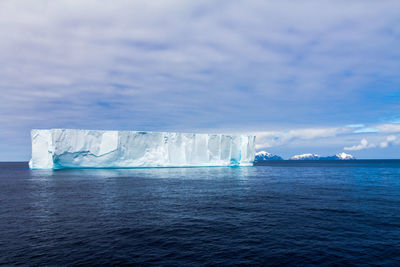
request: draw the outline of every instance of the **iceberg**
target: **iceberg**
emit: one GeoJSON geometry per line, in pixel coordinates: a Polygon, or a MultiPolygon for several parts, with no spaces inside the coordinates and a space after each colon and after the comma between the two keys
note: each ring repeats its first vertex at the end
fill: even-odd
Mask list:
{"type": "Polygon", "coordinates": [[[145,167],[179,167],[202,166],[252,166],[255,155],[255,135],[249,135],[209,134],[189,133],[159,132],[125,131],[89,130],[69,129],[51,129],[41,130],[35,129],[31,131],[32,147],[32,158],[29,163],[30,169],[95,168],[122,168],[145,167]]]}

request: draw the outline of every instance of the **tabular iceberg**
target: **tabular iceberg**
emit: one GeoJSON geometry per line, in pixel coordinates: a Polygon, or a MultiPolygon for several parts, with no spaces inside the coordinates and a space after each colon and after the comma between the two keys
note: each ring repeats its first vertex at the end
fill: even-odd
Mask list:
{"type": "Polygon", "coordinates": [[[32,158],[29,163],[31,169],[93,168],[120,168],[143,167],[173,167],[196,166],[251,166],[254,160],[255,152],[255,136],[249,135],[207,134],[158,132],[121,131],[88,130],[66,129],[50,129],[46,130],[31,130],[32,146],[32,158]]]}

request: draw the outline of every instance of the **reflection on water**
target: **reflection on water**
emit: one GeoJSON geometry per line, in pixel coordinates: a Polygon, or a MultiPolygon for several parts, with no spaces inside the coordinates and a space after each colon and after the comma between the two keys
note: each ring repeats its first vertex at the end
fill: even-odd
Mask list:
{"type": "Polygon", "coordinates": [[[395,265],[400,261],[398,250],[400,231],[400,169],[395,162],[333,163],[288,163],[280,162],[275,165],[248,167],[101,169],[29,170],[26,163],[0,163],[0,265],[103,265],[114,263],[169,265],[302,265],[306,264],[327,265],[395,265]]]}
{"type": "MultiPolygon", "coordinates": [[[[110,212],[123,213],[127,208],[126,200],[130,199],[135,202],[138,207],[151,210],[155,206],[161,206],[172,197],[180,195],[180,199],[202,197],[203,192],[201,188],[204,182],[227,183],[227,179],[231,185],[246,183],[250,177],[258,175],[255,167],[200,167],[198,168],[145,168],[123,169],[75,169],[53,170],[26,170],[29,175],[28,180],[31,184],[32,190],[29,195],[36,200],[29,203],[30,208],[35,210],[35,215],[39,222],[46,223],[56,219],[55,215],[63,213],[76,203],[75,209],[79,210],[81,201],[88,201],[96,203],[96,209],[100,210],[98,217],[110,212]],[[194,188],[188,191],[183,182],[189,180],[198,181],[192,185],[200,184],[199,191],[194,188]],[[65,206],[65,200],[70,199],[68,207],[65,206]],[[152,199],[151,203],[152,207],[148,206],[148,199],[152,199]],[[77,192],[76,187],[81,187],[77,192]]],[[[223,196],[224,192],[218,192],[223,196]]]]}
{"type": "Polygon", "coordinates": [[[216,179],[229,176],[230,178],[234,178],[240,180],[246,180],[249,176],[256,175],[257,171],[254,167],[190,167],[186,168],[133,168],[117,169],[111,168],[107,169],[72,169],[50,170],[29,170],[29,176],[33,179],[59,179],[59,177],[69,177],[72,179],[79,177],[79,179],[86,178],[103,179],[119,177],[130,177],[153,178],[157,179],[162,178],[196,179],[216,179]]]}

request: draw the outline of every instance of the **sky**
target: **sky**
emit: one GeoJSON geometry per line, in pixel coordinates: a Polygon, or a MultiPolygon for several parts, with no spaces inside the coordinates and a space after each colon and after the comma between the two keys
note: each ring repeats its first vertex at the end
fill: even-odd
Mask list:
{"type": "Polygon", "coordinates": [[[28,161],[31,153],[30,129],[63,128],[228,133],[257,133],[257,151],[264,150],[287,158],[296,154],[315,153],[325,156],[345,152],[360,158],[400,158],[400,1],[339,0],[315,1],[131,1],[74,0],[46,1],[1,0],[0,5],[0,161],[28,161]]]}

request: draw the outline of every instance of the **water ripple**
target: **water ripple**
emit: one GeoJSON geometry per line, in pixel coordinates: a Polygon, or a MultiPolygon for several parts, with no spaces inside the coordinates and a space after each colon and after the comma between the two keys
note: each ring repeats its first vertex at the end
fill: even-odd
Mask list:
{"type": "Polygon", "coordinates": [[[0,265],[119,265],[126,264],[159,265],[384,265],[391,266],[400,264],[399,245],[400,241],[400,163],[390,162],[325,163],[279,163],[246,168],[202,168],[156,169],[29,171],[25,163],[0,163],[0,265]]]}

